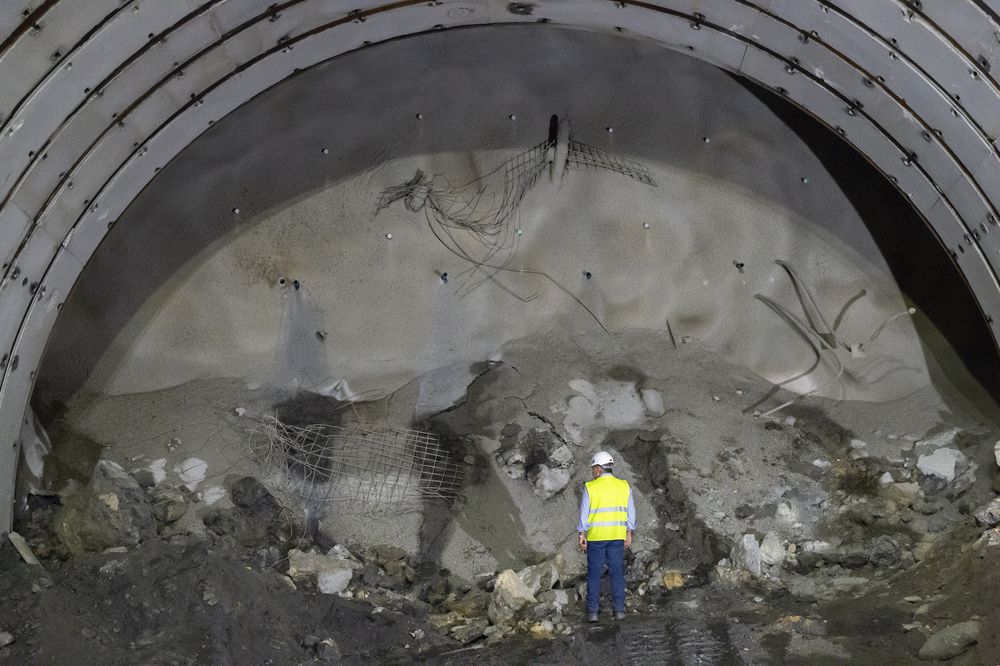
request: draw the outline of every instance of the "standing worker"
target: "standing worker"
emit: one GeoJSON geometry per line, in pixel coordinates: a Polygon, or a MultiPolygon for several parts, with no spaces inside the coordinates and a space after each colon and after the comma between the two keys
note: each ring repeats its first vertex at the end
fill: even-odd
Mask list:
{"type": "Polygon", "coordinates": [[[580,549],[587,553],[587,609],[589,622],[598,622],[600,583],[606,563],[611,579],[613,612],[615,619],[620,620],[625,618],[624,549],[631,546],[635,528],[635,508],[631,490],[627,481],[616,478],[613,472],[614,459],[608,452],[602,451],[594,455],[591,463],[593,479],[585,484],[581,505],[578,528],[580,549]]]}

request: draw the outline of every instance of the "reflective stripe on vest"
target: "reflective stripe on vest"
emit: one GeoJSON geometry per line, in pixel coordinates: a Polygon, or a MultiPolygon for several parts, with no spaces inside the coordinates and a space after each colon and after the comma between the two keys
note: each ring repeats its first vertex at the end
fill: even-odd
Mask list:
{"type": "Polygon", "coordinates": [[[628,483],[609,474],[603,474],[598,478],[586,483],[590,504],[586,538],[590,541],[624,540],[627,532],[627,508],[631,490],[628,483]]]}

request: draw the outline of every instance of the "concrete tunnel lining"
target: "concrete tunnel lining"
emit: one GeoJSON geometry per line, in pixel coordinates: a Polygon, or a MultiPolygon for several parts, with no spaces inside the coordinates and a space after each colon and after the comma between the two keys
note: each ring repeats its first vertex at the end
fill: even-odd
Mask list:
{"type": "Polygon", "coordinates": [[[347,11],[338,3],[286,3],[275,10],[256,3],[231,1],[189,6],[183,18],[150,11],[149,3],[92,3],[82,12],[56,12],[70,3],[46,3],[23,31],[4,23],[10,35],[0,65],[5,99],[25,100],[3,113],[4,196],[0,217],[5,267],[0,296],[0,336],[4,341],[3,383],[0,387],[0,441],[7,441],[2,496],[11,497],[20,424],[39,362],[61,304],[107,229],[168,160],[225,114],[298,70],[367,44],[439,27],[546,20],[564,26],[610,31],[662,43],[777,90],[845,136],[906,194],[948,247],[990,322],[1000,296],[995,268],[998,255],[995,200],[998,196],[995,147],[997,87],[989,66],[998,49],[996,15],[976,2],[801,3],[781,8],[732,2],[703,3],[696,12],[685,3],[646,4],[591,2],[541,4],[528,16],[509,13],[503,3],[409,3],[347,11]],[[212,32],[226,49],[203,49],[192,58],[182,31],[188,25],[196,35],[212,32]],[[163,57],[170,73],[143,92],[142,58],[163,57]],[[107,73],[90,78],[85,53],[104,54],[110,45],[124,53],[110,58],[92,57],[90,67],[105,67],[107,73]],[[130,48],[140,54],[129,68],[130,48]],[[137,77],[130,89],[123,74],[137,77]]]}
{"type": "MultiPolygon", "coordinates": [[[[36,396],[140,393],[211,376],[240,376],[266,384],[276,383],[272,349],[309,322],[328,333],[321,342],[305,329],[298,345],[317,354],[307,369],[315,384],[327,377],[348,380],[353,391],[390,390],[426,370],[462,363],[473,366],[545,321],[564,321],[577,331],[598,326],[565,294],[511,275],[503,281],[522,294],[541,293],[528,304],[486,286],[472,291],[459,260],[430,235],[423,216],[400,203],[375,213],[378,192],[409,178],[417,167],[433,175],[439,189],[469,173],[487,173],[510,154],[522,154],[545,139],[552,112],[569,115],[570,133],[580,142],[644,166],[654,187],[607,170],[568,171],[555,188],[547,176],[533,186],[513,223],[520,229],[516,265],[541,269],[589,303],[602,322],[613,331],[673,324],[676,334],[708,338],[730,358],[775,381],[811,363],[808,348],[799,356],[794,335],[776,346],[790,348],[786,358],[768,360],[741,331],[768,329],[771,316],[747,292],[755,288],[784,301],[787,279],[770,280],[775,256],[795,257],[824,303],[838,303],[866,289],[869,299],[852,308],[839,333],[849,338],[871,334],[864,326],[904,309],[866,227],[821,164],[751,92],[720,70],[680,54],[610,35],[528,26],[482,27],[403,40],[343,56],[272,89],[218,123],[160,172],[105,238],[63,310],[42,366],[36,396]],[[402,118],[387,100],[388,89],[424,117],[402,118]],[[477,81],[474,95],[454,92],[461,81],[477,81]],[[303,284],[296,296],[290,285],[294,278],[303,284]],[[366,89],[368,77],[383,83],[366,89]]],[[[919,359],[911,339],[894,338],[876,351],[901,359],[919,359]]],[[[887,380],[881,389],[851,389],[852,399],[888,398],[887,380]]]]}

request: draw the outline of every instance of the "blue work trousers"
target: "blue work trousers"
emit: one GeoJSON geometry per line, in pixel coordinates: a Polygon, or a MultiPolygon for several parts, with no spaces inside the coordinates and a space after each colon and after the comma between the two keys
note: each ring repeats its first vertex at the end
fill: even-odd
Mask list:
{"type": "Polygon", "coordinates": [[[625,611],[624,540],[611,540],[609,541],[587,541],[587,561],[588,565],[587,584],[587,613],[598,613],[601,585],[601,581],[606,563],[610,574],[611,581],[613,612],[625,611]]]}

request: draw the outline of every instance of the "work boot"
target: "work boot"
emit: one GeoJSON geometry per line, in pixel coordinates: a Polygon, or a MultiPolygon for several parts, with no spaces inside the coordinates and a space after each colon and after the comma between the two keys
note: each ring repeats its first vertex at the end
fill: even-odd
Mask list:
{"type": "Polygon", "coordinates": [[[588,616],[588,622],[593,623],[597,623],[598,621],[598,613],[589,613],[588,616]]]}
{"type": "Polygon", "coordinates": [[[620,621],[625,619],[626,615],[627,614],[623,611],[615,611],[614,614],[614,619],[620,621]]]}

